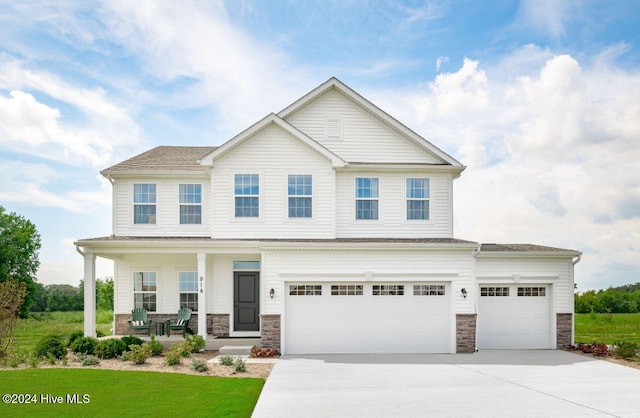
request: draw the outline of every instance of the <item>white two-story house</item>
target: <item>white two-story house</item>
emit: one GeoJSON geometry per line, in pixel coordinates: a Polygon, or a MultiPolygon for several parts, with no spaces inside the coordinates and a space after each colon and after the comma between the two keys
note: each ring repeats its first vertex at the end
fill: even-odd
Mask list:
{"type": "Polygon", "coordinates": [[[495,348],[555,348],[572,344],[574,266],[581,254],[576,251],[525,244],[484,244],[453,238],[453,183],[466,167],[333,77],[277,114],[270,114],[219,147],[160,146],[101,171],[113,186],[113,235],[76,241],[85,259],[85,334],[95,336],[95,258],[100,257],[115,260],[114,333],[125,335],[133,307],[143,307],[158,321],[174,318],[181,306],[193,309],[190,329],[205,337],[260,337],[261,345],[287,353],[453,353],[495,348]]]}

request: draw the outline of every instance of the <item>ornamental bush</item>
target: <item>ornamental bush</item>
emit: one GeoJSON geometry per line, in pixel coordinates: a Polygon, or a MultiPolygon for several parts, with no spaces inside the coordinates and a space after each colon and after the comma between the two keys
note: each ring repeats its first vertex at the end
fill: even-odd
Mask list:
{"type": "Polygon", "coordinates": [[[95,354],[99,357],[103,359],[109,359],[118,357],[122,355],[122,353],[126,351],[128,347],[124,341],[120,339],[111,338],[111,339],[102,340],[98,342],[95,350],[95,354]]]}
{"type": "Polygon", "coordinates": [[[98,339],[91,337],[82,337],[74,340],[71,344],[70,349],[75,353],[80,353],[92,355],[95,354],[95,350],[98,343],[98,339]]]}
{"type": "Polygon", "coordinates": [[[144,341],[137,337],[133,336],[125,336],[120,339],[125,343],[126,347],[125,351],[128,351],[130,346],[133,345],[142,345],[144,341]]]}
{"type": "Polygon", "coordinates": [[[61,359],[66,357],[67,351],[65,345],[63,344],[62,339],[59,335],[50,334],[42,337],[36,346],[35,350],[35,354],[37,357],[48,358],[49,356],[53,356],[57,359],[61,359]]]}

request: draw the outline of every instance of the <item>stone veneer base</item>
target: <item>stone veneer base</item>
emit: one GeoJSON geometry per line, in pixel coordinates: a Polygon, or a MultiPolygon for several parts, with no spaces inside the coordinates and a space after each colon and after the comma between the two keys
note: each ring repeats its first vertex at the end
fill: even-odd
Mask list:
{"type": "Polygon", "coordinates": [[[281,326],[281,315],[277,314],[263,314],[261,317],[261,347],[264,348],[274,349],[281,353],[281,342],[280,338],[281,326]]]}
{"type": "Polygon", "coordinates": [[[476,332],[477,314],[456,314],[456,353],[472,353],[476,351],[476,332]]]}
{"type": "Polygon", "coordinates": [[[572,345],[573,341],[573,313],[556,313],[556,348],[561,349],[567,349],[572,345]]]}

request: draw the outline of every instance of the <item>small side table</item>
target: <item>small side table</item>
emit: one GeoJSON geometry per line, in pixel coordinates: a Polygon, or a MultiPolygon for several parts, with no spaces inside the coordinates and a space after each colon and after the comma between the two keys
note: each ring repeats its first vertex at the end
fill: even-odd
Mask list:
{"type": "Polygon", "coordinates": [[[156,335],[166,335],[166,332],[167,334],[169,328],[170,320],[165,320],[167,321],[157,321],[156,324],[156,335]]]}

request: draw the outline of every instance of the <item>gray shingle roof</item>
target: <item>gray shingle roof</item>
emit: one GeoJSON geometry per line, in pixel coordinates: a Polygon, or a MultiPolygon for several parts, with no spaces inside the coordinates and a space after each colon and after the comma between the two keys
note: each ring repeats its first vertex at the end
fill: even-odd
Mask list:
{"type": "Polygon", "coordinates": [[[130,172],[149,171],[202,171],[202,167],[196,162],[201,158],[213,151],[217,147],[181,146],[158,146],[141,154],[114,165],[102,171],[101,174],[113,174],[130,172]]]}
{"type": "Polygon", "coordinates": [[[506,244],[486,243],[482,243],[481,246],[481,252],[570,252],[575,250],[566,249],[530,244],[506,244]]]}
{"type": "Polygon", "coordinates": [[[348,238],[326,239],[267,239],[263,238],[249,239],[245,238],[241,239],[214,239],[206,237],[178,237],[162,236],[158,237],[150,236],[115,236],[111,236],[82,239],[77,242],[82,243],[82,242],[105,241],[126,241],[133,242],[137,241],[141,242],[150,241],[191,241],[200,242],[207,241],[213,243],[217,241],[247,241],[274,242],[319,243],[418,243],[451,244],[476,244],[475,242],[451,238],[410,238],[406,239],[400,238],[348,238]]]}

